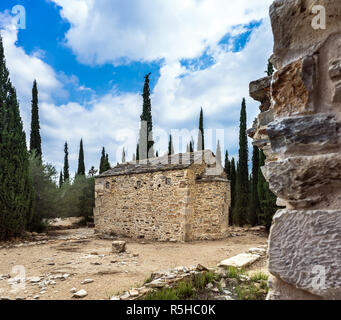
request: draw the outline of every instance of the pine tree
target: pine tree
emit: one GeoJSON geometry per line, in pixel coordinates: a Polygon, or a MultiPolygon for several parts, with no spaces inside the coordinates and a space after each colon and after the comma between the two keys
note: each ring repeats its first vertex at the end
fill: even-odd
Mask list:
{"type": "Polygon", "coordinates": [[[249,184],[248,161],[248,144],[247,137],[246,106],[245,97],[242,102],[240,120],[239,147],[239,158],[237,174],[236,191],[237,196],[235,206],[233,219],[234,223],[241,226],[247,223],[249,196],[249,184]]]}
{"type": "Polygon", "coordinates": [[[198,151],[205,150],[204,133],[204,126],[203,113],[203,109],[201,108],[199,120],[199,125],[198,138],[198,142],[197,149],[198,151]]]}
{"type": "Polygon", "coordinates": [[[64,166],[63,171],[64,183],[70,182],[69,181],[70,177],[69,172],[69,168],[68,151],[68,146],[67,142],[65,142],[64,149],[64,166]]]}
{"type": "Polygon", "coordinates": [[[42,156],[42,149],[41,145],[40,126],[39,116],[38,99],[38,94],[37,83],[35,79],[34,81],[32,91],[32,97],[31,118],[32,116],[31,123],[30,146],[30,153],[32,153],[34,149],[36,154],[41,160],[42,156]]]}
{"type": "Polygon", "coordinates": [[[173,144],[172,135],[170,135],[169,138],[168,153],[169,156],[174,154],[174,148],[173,144]]]}
{"type": "Polygon", "coordinates": [[[79,155],[78,162],[78,166],[77,175],[81,175],[85,176],[85,168],[84,157],[83,142],[81,138],[80,144],[79,155]]]}
{"type": "Polygon", "coordinates": [[[0,35],[0,240],[5,240],[11,237],[21,236],[30,220],[32,216],[34,205],[34,194],[29,173],[29,166],[28,155],[25,132],[24,132],[17,99],[16,92],[10,80],[8,70],[6,66],[2,39],[0,35]]]}
{"type": "Polygon", "coordinates": [[[250,180],[251,182],[250,206],[249,219],[249,223],[254,226],[258,223],[258,217],[260,210],[260,206],[258,194],[258,184],[259,162],[259,151],[258,147],[254,146],[253,148],[252,165],[252,175],[250,180]]]}
{"type": "MultiPolygon", "coordinates": [[[[150,78],[151,72],[145,76],[145,80],[143,92],[143,109],[142,113],[140,117],[141,122],[146,122],[146,128],[143,126],[141,126],[140,131],[140,139],[139,144],[141,148],[146,147],[146,158],[153,157],[154,153],[153,147],[154,143],[152,133],[153,128],[152,119],[151,105],[150,92],[150,87],[149,85],[150,81],[149,76],[150,78]],[[146,142],[146,146],[145,143],[143,143],[146,142]]],[[[139,150],[139,160],[143,160],[144,154],[143,150],[139,150]]]]}
{"type": "Polygon", "coordinates": [[[225,172],[226,174],[228,179],[230,180],[232,178],[230,177],[231,171],[231,165],[228,154],[228,152],[226,149],[225,156],[225,160],[224,164],[225,172]]]}

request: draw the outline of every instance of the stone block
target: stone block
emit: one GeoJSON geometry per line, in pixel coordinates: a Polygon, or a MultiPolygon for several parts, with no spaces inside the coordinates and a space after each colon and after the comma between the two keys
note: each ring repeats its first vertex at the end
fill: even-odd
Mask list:
{"type": "Polygon", "coordinates": [[[321,2],[316,0],[275,0],[270,8],[270,15],[274,37],[274,54],[271,61],[275,64],[276,69],[280,69],[289,63],[304,56],[312,54],[317,51],[320,45],[331,35],[340,31],[341,7],[339,1],[325,1],[321,2]],[[326,14],[326,27],[323,29],[314,29],[312,25],[312,20],[318,15],[313,13],[313,7],[322,3],[326,14]]]}
{"type": "Polygon", "coordinates": [[[274,152],[278,152],[292,154],[316,154],[316,152],[328,151],[333,148],[341,148],[338,144],[341,136],[341,123],[336,121],[336,116],[332,114],[320,114],[314,115],[280,118],[268,124],[267,131],[271,144],[272,149],[274,152]]]}
{"type": "Polygon", "coordinates": [[[124,241],[113,241],[112,244],[112,252],[115,253],[121,253],[126,251],[126,242],[124,241]]]}
{"type": "MultiPolygon", "coordinates": [[[[338,194],[341,186],[341,154],[339,153],[321,155],[296,157],[288,158],[282,161],[276,161],[267,163],[263,169],[264,176],[269,180],[271,190],[279,197],[286,200],[302,200],[309,199],[312,201],[310,204],[321,201],[331,195],[338,194]]],[[[340,203],[334,203],[334,206],[340,207],[340,203]]],[[[333,204],[329,202],[329,207],[333,204]]]]}
{"type": "Polygon", "coordinates": [[[276,213],[273,221],[273,225],[271,229],[269,241],[269,272],[278,278],[298,288],[327,299],[341,299],[341,270],[340,266],[341,258],[341,210],[303,210],[299,211],[281,210],[276,213]]]}
{"type": "Polygon", "coordinates": [[[261,258],[261,256],[257,254],[243,253],[228,259],[221,261],[218,265],[218,267],[229,267],[244,268],[250,266],[261,258]]]}

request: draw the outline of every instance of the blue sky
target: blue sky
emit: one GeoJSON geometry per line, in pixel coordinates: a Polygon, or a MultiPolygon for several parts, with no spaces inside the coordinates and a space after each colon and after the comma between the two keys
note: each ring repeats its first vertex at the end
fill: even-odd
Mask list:
{"type": "Polygon", "coordinates": [[[76,171],[79,140],[83,138],[85,146],[86,166],[98,166],[101,147],[105,146],[113,164],[119,162],[122,148],[128,149],[128,159],[132,157],[135,148],[139,117],[142,107],[141,93],[145,74],[151,71],[152,107],[157,147],[162,155],[167,150],[167,135],[174,129],[186,129],[191,131],[197,128],[200,106],[204,108],[206,129],[212,129],[211,146],[214,152],[217,137],[224,140],[223,145],[234,157],[237,152],[240,103],[243,97],[247,98],[249,125],[258,112],[257,103],[248,98],[248,83],[264,75],[267,60],[272,51],[272,38],[268,15],[268,7],[272,0],[261,0],[251,3],[243,0],[233,3],[223,0],[174,0],[170,1],[150,0],[95,0],[2,0],[0,4],[0,19],[6,57],[12,80],[17,89],[26,132],[29,134],[30,108],[30,93],[33,80],[37,78],[40,97],[40,109],[44,158],[60,170],[63,159],[63,144],[65,140],[69,141],[71,170],[76,171]],[[17,17],[10,13],[14,5],[22,5],[26,11],[26,29],[17,29],[17,17]],[[215,132],[224,129],[224,135],[215,132]]]}

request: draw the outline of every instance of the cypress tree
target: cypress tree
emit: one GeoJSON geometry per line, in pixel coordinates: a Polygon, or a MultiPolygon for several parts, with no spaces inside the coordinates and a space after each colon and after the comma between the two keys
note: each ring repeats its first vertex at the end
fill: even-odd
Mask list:
{"type": "Polygon", "coordinates": [[[111,167],[111,165],[109,161],[109,157],[108,154],[106,154],[105,159],[105,164],[104,171],[106,171],[110,169],[111,167]]]}
{"type": "Polygon", "coordinates": [[[193,137],[190,142],[189,148],[191,153],[195,152],[194,151],[194,144],[193,137]]]}
{"type": "Polygon", "coordinates": [[[228,154],[228,152],[226,149],[225,156],[225,161],[224,165],[225,171],[226,174],[228,179],[230,180],[231,178],[231,165],[228,154]]]}
{"type": "Polygon", "coordinates": [[[59,179],[59,188],[62,188],[63,182],[64,182],[63,177],[63,173],[61,169],[59,179]]]}
{"type": "MultiPolygon", "coordinates": [[[[149,76],[150,78],[151,73],[150,73],[145,76],[145,80],[143,92],[142,97],[143,95],[143,109],[140,118],[141,121],[145,121],[147,125],[146,132],[140,132],[140,140],[142,139],[148,143],[146,143],[147,153],[147,158],[152,157],[154,153],[153,149],[154,143],[152,135],[153,124],[152,123],[151,101],[150,96],[150,87],[149,85],[150,81],[149,76]]],[[[138,143],[143,146],[144,144],[142,140],[138,143]]],[[[139,157],[141,157],[143,153],[139,152],[139,157]]],[[[141,129],[142,131],[142,125],[141,127],[140,131],[141,129]]],[[[138,159],[141,160],[145,160],[143,159],[138,159]]]]}
{"type": "Polygon", "coordinates": [[[237,224],[241,226],[247,223],[248,219],[247,215],[248,211],[249,195],[249,184],[248,161],[248,144],[247,137],[246,106],[245,97],[242,102],[240,120],[239,146],[239,160],[238,165],[237,176],[236,191],[237,197],[235,205],[234,215],[233,219],[235,224],[237,224]]]}
{"type": "Polygon", "coordinates": [[[100,158],[99,174],[103,174],[101,173],[105,172],[106,164],[106,158],[105,149],[103,146],[102,150],[101,159],[100,158]]]}
{"type": "Polygon", "coordinates": [[[64,182],[68,182],[70,177],[69,173],[69,169],[68,152],[68,146],[67,142],[65,142],[64,149],[64,165],[63,172],[64,182]]]}
{"type": "Polygon", "coordinates": [[[205,150],[204,133],[204,126],[203,113],[203,109],[201,108],[199,120],[199,124],[198,139],[198,144],[197,149],[198,151],[205,150]]]}
{"type": "Polygon", "coordinates": [[[32,90],[32,94],[31,117],[31,124],[30,145],[30,153],[32,153],[34,149],[37,156],[37,157],[42,158],[42,149],[41,145],[40,126],[39,116],[38,99],[38,94],[37,83],[35,79],[34,81],[32,90]]]}
{"type": "Polygon", "coordinates": [[[34,194],[29,174],[29,169],[28,152],[26,142],[26,138],[20,114],[19,107],[15,90],[11,83],[5,59],[2,39],[0,35],[0,211],[0,240],[5,240],[11,237],[21,236],[31,219],[34,205],[34,194]]]}
{"type": "Polygon", "coordinates": [[[84,157],[83,142],[81,138],[80,144],[79,155],[78,162],[78,166],[77,175],[81,175],[85,176],[85,168],[84,157]]]}
{"type": "Polygon", "coordinates": [[[272,223],[272,219],[278,208],[276,204],[277,199],[275,195],[271,191],[269,188],[269,183],[265,179],[261,170],[261,169],[265,164],[265,160],[266,158],[264,152],[260,149],[260,155],[258,175],[258,183],[257,187],[258,195],[260,203],[260,212],[258,217],[259,223],[265,226],[269,232],[272,223]]]}
{"type": "Polygon", "coordinates": [[[258,217],[260,210],[260,206],[258,192],[258,186],[259,164],[259,151],[258,147],[254,146],[253,148],[252,165],[252,176],[250,180],[251,180],[251,199],[249,217],[249,223],[254,226],[258,223],[258,217]]]}
{"type": "Polygon", "coordinates": [[[159,153],[160,152],[156,151],[156,157],[159,157],[159,153]]]}
{"type": "Polygon", "coordinates": [[[139,144],[137,144],[136,151],[136,161],[139,161],[139,144]]]}
{"type": "Polygon", "coordinates": [[[168,153],[169,156],[174,154],[174,148],[173,144],[172,135],[170,135],[169,138],[168,153]]]}

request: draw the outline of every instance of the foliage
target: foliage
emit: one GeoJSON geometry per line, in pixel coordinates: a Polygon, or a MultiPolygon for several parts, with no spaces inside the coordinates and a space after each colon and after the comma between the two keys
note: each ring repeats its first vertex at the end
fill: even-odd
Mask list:
{"type": "MultiPolygon", "coordinates": [[[[153,150],[154,142],[152,138],[152,131],[153,127],[152,120],[151,106],[150,91],[150,86],[149,86],[151,73],[149,73],[145,76],[145,80],[142,97],[143,95],[143,109],[140,118],[141,121],[146,121],[147,125],[146,137],[142,136],[140,132],[140,139],[144,139],[147,143],[146,148],[147,146],[147,158],[154,154],[153,150]]],[[[142,160],[144,159],[140,159],[142,155],[142,152],[139,152],[139,159],[137,160],[142,160]]],[[[144,144],[142,140],[138,143],[143,146],[144,144]]]]}
{"type": "Polygon", "coordinates": [[[78,166],[77,175],[85,175],[85,171],[84,154],[83,145],[83,141],[81,138],[80,144],[79,155],[78,162],[78,166]]]}
{"type": "Polygon", "coordinates": [[[31,118],[31,124],[30,145],[30,153],[32,153],[34,149],[35,151],[37,156],[41,158],[42,156],[41,138],[40,133],[39,111],[38,104],[38,94],[37,83],[35,79],[34,81],[32,91],[32,97],[31,118]]]}
{"type": "Polygon", "coordinates": [[[64,183],[60,191],[59,200],[60,206],[59,215],[63,217],[83,217],[87,221],[93,216],[94,200],[94,178],[81,175],[75,177],[74,181],[68,183],[64,183]]]}
{"type": "Polygon", "coordinates": [[[204,130],[203,110],[203,109],[201,108],[199,120],[199,125],[198,138],[197,151],[205,150],[204,130]]]}
{"type": "Polygon", "coordinates": [[[29,231],[42,232],[46,227],[45,219],[57,217],[59,212],[60,204],[58,200],[59,190],[55,182],[55,180],[57,173],[53,166],[42,162],[40,156],[36,154],[34,149],[29,158],[31,180],[34,191],[35,198],[32,216],[29,222],[28,227],[29,231]]]}
{"type": "Polygon", "coordinates": [[[247,223],[247,217],[249,201],[249,185],[248,162],[248,144],[247,137],[246,106],[245,97],[242,102],[240,118],[239,148],[239,161],[238,163],[235,196],[236,196],[234,205],[233,210],[233,223],[242,226],[247,223]]]}
{"type": "Polygon", "coordinates": [[[107,153],[106,155],[105,149],[103,146],[102,151],[100,163],[99,170],[99,174],[101,174],[105,172],[111,168],[110,162],[109,161],[109,157],[107,153]]]}
{"type": "Polygon", "coordinates": [[[181,300],[191,298],[201,292],[205,290],[207,284],[213,282],[216,278],[214,272],[205,272],[200,274],[196,274],[190,279],[183,280],[178,282],[173,288],[165,288],[149,293],[145,296],[145,300],[181,300]]]}
{"type": "Polygon", "coordinates": [[[273,75],[273,74],[275,71],[273,64],[271,62],[269,58],[268,61],[267,70],[264,72],[269,76],[273,75]]]}
{"type": "Polygon", "coordinates": [[[259,160],[259,149],[255,146],[253,147],[252,166],[252,174],[251,181],[250,204],[249,216],[248,220],[249,224],[253,226],[257,225],[260,212],[260,205],[258,193],[258,182],[259,160]]]}
{"type": "Polygon", "coordinates": [[[168,155],[173,155],[174,153],[174,148],[173,144],[172,135],[170,135],[169,138],[168,151],[168,155]]]}
{"type": "Polygon", "coordinates": [[[265,156],[263,151],[260,151],[260,160],[258,172],[258,182],[257,189],[260,205],[261,210],[258,218],[260,224],[265,226],[268,231],[269,231],[272,223],[272,219],[274,215],[278,208],[276,204],[277,199],[275,195],[271,191],[269,187],[269,183],[265,179],[261,170],[261,168],[265,163],[265,156]]]}
{"type": "Polygon", "coordinates": [[[63,174],[64,182],[68,182],[70,178],[69,172],[69,168],[68,151],[68,146],[67,142],[65,142],[64,149],[64,163],[63,174]]]}
{"type": "Polygon", "coordinates": [[[0,36],[0,210],[0,240],[5,240],[11,237],[21,236],[32,214],[33,200],[33,192],[29,172],[29,168],[28,153],[26,143],[26,138],[20,114],[16,92],[10,80],[8,71],[5,60],[2,38],[0,36]]]}

